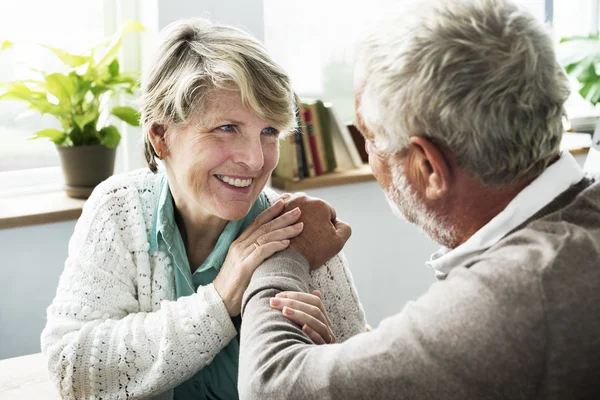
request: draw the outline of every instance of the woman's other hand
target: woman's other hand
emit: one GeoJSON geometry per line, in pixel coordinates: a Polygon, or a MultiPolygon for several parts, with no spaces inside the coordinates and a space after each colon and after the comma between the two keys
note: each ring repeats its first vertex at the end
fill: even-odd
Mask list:
{"type": "Polygon", "coordinates": [[[291,239],[301,233],[303,229],[303,223],[298,221],[301,215],[300,208],[295,208],[281,214],[284,209],[284,202],[279,200],[256,218],[253,222],[230,247],[226,258],[213,284],[223,301],[231,317],[240,315],[242,297],[245,290],[255,269],[267,258],[274,254],[287,248],[291,239]]]}
{"type": "Polygon", "coordinates": [[[336,339],[331,328],[332,325],[323,305],[320,292],[317,289],[310,294],[301,292],[282,292],[277,294],[276,297],[270,299],[270,303],[271,307],[281,311],[285,317],[302,327],[303,332],[316,344],[330,344],[335,343],[336,339]]]}

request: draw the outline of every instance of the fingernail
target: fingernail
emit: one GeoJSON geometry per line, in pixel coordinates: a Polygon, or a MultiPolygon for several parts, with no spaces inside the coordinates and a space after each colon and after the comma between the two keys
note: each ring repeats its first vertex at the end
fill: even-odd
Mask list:
{"type": "Polygon", "coordinates": [[[294,315],[294,310],[291,309],[286,306],[286,307],[283,308],[283,313],[286,315],[290,316],[294,315]]]}
{"type": "Polygon", "coordinates": [[[275,298],[271,298],[270,301],[270,305],[275,307],[280,305],[281,303],[281,301],[279,299],[275,298]]]}
{"type": "Polygon", "coordinates": [[[305,333],[310,334],[312,330],[309,326],[305,324],[302,329],[305,333]]]}
{"type": "Polygon", "coordinates": [[[292,212],[295,215],[300,213],[300,211],[299,207],[297,207],[293,209],[292,212]]]}
{"type": "Polygon", "coordinates": [[[278,293],[274,296],[280,298],[286,297],[284,296],[286,295],[282,292],[278,293]]]}
{"type": "Polygon", "coordinates": [[[303,224],[304,226],[303,222],[302,222],[295,224],[295,228],[299,230],[303,229],[303,224]]]}
{"type": "Polygon", "coordinates": [[[288,246],[290,244],[290,240],[289,240],[285,239],[287,240],[282,240],[282,244],[286,246],[288,246]]]}

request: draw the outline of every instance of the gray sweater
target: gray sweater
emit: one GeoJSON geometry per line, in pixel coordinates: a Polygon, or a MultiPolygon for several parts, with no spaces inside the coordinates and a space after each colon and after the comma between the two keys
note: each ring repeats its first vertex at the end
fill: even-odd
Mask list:
{"type": "Polygon", "coordinates": [[[383,321],[375,331],[358,335],[340,344],[315,347],[299,328],[269,306],[269,299],[281,290],[306,291],[309,274],[307,261],[297,253],[289,251],[280,253],[265,262],[255,273],[244,297],[239,378],[240,399],[477,399],[600,399],[600,183],[585,179],[562,194],[532,218],[486,251],[452,270],[445,280],[434,283],[422,297],[410,303],[398,314],[383,321]]]}

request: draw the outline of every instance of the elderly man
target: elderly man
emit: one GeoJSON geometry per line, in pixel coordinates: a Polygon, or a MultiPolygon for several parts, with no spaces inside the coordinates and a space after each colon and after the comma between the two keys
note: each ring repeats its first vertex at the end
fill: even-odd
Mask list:
{"type": "Polygon", "coordinates": [[[600,184],[585,176],[570,154],[559,152],[564,102],[568,94],[567,81],[556,61],[552,39],[540,22],[513,3],[502,0],[425,1],[380,24],[363,40],[357,55],[355,90],[358,124],[367,141],[370,164],[396,214],[419,226],[424,232],[444,246],[429,262],[439,279],[420,299],[407,305],[400,313],[383,321],[377,329],[330,346],[314,346],[304,333],[268,303],[279,291],[306,291],[310,268],[337,252],[349,235],[349,230],[324,203],[304,197],[294,199],[291,206],[302,205],[305,229],[287,250],[266,261],[255,273],[244,298],[239,385],[241,399],[600,399],[600,184]]]}

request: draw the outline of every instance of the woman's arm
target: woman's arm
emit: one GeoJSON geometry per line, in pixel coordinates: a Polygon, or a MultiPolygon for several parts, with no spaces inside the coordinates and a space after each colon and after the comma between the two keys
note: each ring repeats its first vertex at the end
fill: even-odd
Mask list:
{"type": "Polygon", "coordinates": [[[363,308],[358,297],[358,294],[346,259],[342,251],[340,252],[321,267],[310,272],[309,291],[318,290],[322,293],[322,300],[332,324],[332,329],[338,343],[343,342],[349,338],[366,330],[366,320],[363,308]]]}
{"type": "Polygon", "coordinates": [[[145,269],[139,266],[150,261],[147,252],[135,252],[125,238],[128,233],[126,224],[130,224],[132,216],[121,209],[123,201],[113,195],[100,199],[92,199],[76,229],[70,245],[69,256],[54,300],[47,313],[48,321],[42,335],[42,350],[48,359],[50,375],[58,386],[62,398],[89,398],[96,396],[104,398],[149,397],[165,391],[175,386],[209,363],[213,358],[237,333],[224,304],[213,285],[200,287],[197,294],[174,301],[164,301],[157,312],[141,312],[137,289],[145,279],[150,284],[149,268],[145,269]]]}
{"type": "MultiPolygon", "coordinates": [[[[365,332],[367,325],[365,315],[356,290],[348,262],[342,251],[310,273],[308,293],[318,289],[323,294],[321,298],[332,324],[332,328],[338,344],[359,333],[365,332]]],[[[287,194],[279,195],[271,189],[265,189],[264,193],[271,204],[283,197],[287,201],[296,195],[287,194]]]]}

